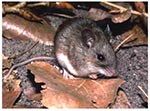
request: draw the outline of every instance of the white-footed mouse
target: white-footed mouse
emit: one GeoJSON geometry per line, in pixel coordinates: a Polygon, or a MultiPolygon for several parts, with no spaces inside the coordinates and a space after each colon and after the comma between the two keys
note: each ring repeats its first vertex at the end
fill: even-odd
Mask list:
{"type": "MultiPolygon", "coordinates": [[[[64,70],[63,74],[65,78],[72,77],[70,76],[81,77],[89,77],[94,79],[98,77],[96,76],[100,74],[107,76],[114,76],[116,72],[115,70],[116,68],[116,58],[115,53],[114,51],[100,27],[98,27],[94,21],[88,19],[80,18],[75,18],[63,23],[58,29],[55,36],[54,43],[55,52],[56,58],[58,62],[63,69],[64,70]]],[[[35,57],[36,59],[33,58],[17,64],[12,67],[9,72],[5,77],[7,76],[8,77],[13,69],[22,65],[24,65],[34,60],[39,60],[43,59],[52,60],[52,58],[50,57],[35,57]]]]}

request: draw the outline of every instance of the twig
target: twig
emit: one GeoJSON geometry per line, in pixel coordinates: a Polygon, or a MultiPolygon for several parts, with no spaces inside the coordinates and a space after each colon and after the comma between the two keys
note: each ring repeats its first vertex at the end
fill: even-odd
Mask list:
{"type": "Polygon", "coordinates": [[[27,48],[24,52],[20,53],[20,54],[9,57],[7,58],[10,59],[14,59],[25,54],[25,53],[29,51],[39,43],[38,42],[34,43],[31,47],[27,48]]]}
{"type": "Polygon", "coordinates": [[[142,92],[145,96],[146,97],[148,98],[148,96],[142,88],[143,87],[139,86],[138,87],[142,92]]]}
{"type": "Polygon", "coordinates": [[[53,13],[52,15],[65,18],[70,19],[77,17],[75,16],[71,16],[63,14],[61,14],[53,13]]]}
{"type": "MultiPolygon", "coordinates": [[[[114,7],[118,9],[122,12],[127,11],[125,10],[129,10],[128,9],[118,5],[108,2],[103,2],[104,4],[114,7]]],[[[144,14],[147,18],[148,16],[148,14],[147,13],[141,13],[137,11],[133,10],[131,10],[132,15],[133,14],[142,16],[142,14],[144,14]]]]}
{"type": "Polygon", "coordinates": [[[10,12],[15,12],[13,13],[19,12],[20,8],[21,8],[25,7],[26,3],[27,2],[21,2],[16,5],[14,6],[9,7],[11,6],[3,5],[2,12],[4,14],[10,12]]]}
{"type": "Polygon", "coordinates": [[[117,52],[120,47],[133,36],[135,33],[130,34],[127,38],[126,38],[115,48],[115,52],[117,52]]]}
{"type": "Polygon", "coordinates": [[[37,3],[29,4],[26,6],[30,7],[43,6],[50,6],[51,3],[47,2],[41,2],[37,3]]]}

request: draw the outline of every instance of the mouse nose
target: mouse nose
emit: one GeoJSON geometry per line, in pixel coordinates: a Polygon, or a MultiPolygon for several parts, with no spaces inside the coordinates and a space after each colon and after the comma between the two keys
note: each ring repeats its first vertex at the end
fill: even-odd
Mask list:
{"type": "Polygon", "coordinates": [[[115,71],[113,71],[112,74],[112,76],[117,76],[117,72],[115,71]]]}
{"type": "Polygon", "coordinates": [[[112,76],[116,76],[117,74],[115,69],[110,67],[105,67],[99,70],[100,72],[101,73],[106,76],[111,77],[112,76]]]}
{"type": "Polygon", "coordinates": [[[106,69],[108,72],[110,76],[116,76],[117,75],[117,71],[113,68],[107,67],[106,69]]]}

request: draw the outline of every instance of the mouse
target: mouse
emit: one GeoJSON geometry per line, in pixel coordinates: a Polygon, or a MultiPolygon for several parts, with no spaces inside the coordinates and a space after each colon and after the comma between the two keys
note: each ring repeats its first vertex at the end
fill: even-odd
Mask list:
{"type": "MultiPolygon", "coordinates": [[[[96,23],[96,22],[90,19],[82,18],[73,18],[75,19],[70,19],[66,21],[62,24],[59,27],[55,35],[54,40],[54,50],[57,62],[61,67],[63,70],[63,77],[67,79],[69,78],[71,79],[77,77],[88,77],[92,79],[97,79],[98,75],[102,75],[110,77],[116,75],[116,56],[114,51],[111,45],[107,39],[106,35],[102,30],[96,23]]],[[[45,57],[39,56],[41,57],[35,57],[28,60],[26,60],[11,67],[11,68],[4,78],[6,78],[11,74],[12,70],[18,67],[29,63],[36,60],[52,60],[52,58],[50,57],[45,57]]]]}
{"type": "Polygon", "coordinates": [[[64,70],[64,74],[65,78],[71,78],[72,76],[79,77],[89,77],[93,79],[96,79],[100,73],[101,74],[110,77],[116,75],[116,56],[114,51],[111,45],[107,39],[106,35],[102,30],[96,23],[96,22],[90,19],[76,18],[77,19],[72,19],[60,26],[57,31],[54,42],[55,46],[55,53],[57,61],[64,70]]]}

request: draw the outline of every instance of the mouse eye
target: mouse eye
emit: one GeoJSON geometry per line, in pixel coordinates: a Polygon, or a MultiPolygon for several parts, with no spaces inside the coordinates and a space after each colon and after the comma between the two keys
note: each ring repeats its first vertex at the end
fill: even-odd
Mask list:
{"type": "Polygon", "coordinates": [[[104,61],[105,59],[105,57],[101,54],[97,54],[97,59],[101,61],[104,61]]]}

